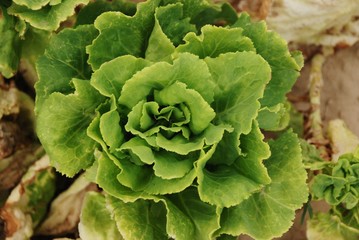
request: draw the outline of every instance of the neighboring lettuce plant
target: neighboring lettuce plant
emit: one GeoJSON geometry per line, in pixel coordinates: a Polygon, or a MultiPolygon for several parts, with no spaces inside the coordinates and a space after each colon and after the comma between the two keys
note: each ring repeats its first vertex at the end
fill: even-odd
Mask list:
{"type": "Polygon", "coordinates": [[[0,74],[7,78],[11,78],[17,73],[19,65],[20,59],[23,59],[22,63],[26,69],[24,72],[25,78],[29,78],[33,85],[36,80],[35,62],[39,55],[43,54],[44,50],[47,45],[52,32],[59,29],[61,23],[66,20],[75,13],[75,7],[81,4],[87,4],[89,0],[2,0],[0,4],[0,74]]]}
{"type": "Polygon", "coordinates": [[[268,31],[264,22],[252,23],[246,13],[239,16],[226,4],[219,6],[203,1],[152,0],[139,4],[133,17],[117,11],[105,12],[98,11],[90,16],[99,15],[93,24],[82,25],[61,31],[52,41],[37,65],[40,80],[36,85],[37,133],[55,168],[62,173],[71,177],[84,170],[88,177],[104,190],[106,196],[91,193],[86,200],[81,218],[80,231],[82,239],[106,239],[110,236],[121,236],[125,239],[204,239],[221,238],[232,239],[241,234],[247,234],[257,239],[270,239],[283,234],[291,225],[296,211],[307,199],[306,172],[302,163],[300,143],[295,134],[288,130],[274,140],[265,141],[260,128],[268,130],[283,129],[286,125],[286,93],[292,88],[304,60],[299,53],[289,53],[285,42],[276,33],[268,31]],[[104,220],[93,219],[94,214],[104,220]],[[107,227],[98,228],[98,222],[107,227]]]}
{"type": "Polygon", "coordinates": [[[341,155],[336,163],[329,163],[322,169],[322,173],[315,176],[311,185],[311,190],[314,200],[324,200],[332,207],[329,213],[320,213],[315,215],[314,218],[309,221],[307,234],[308,234],[309,239],[333,239],[344,240],[357,239],[359,236],[359,174],[359,147],[354,152],[341,155]]]}

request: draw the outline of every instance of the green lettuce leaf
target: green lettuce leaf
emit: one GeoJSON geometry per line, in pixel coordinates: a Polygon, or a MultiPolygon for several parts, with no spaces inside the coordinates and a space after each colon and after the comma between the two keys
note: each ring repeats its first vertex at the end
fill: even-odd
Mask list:
{"type": "Polygon", "coordinates": [[[57,36],[53,37],[43,56],[40,57],[37,63],[37,69],[39,77],[39,81],[36,83],[35,88],[37,93],[36,98],[36,107],[35,111],[39,112],[43,102],[48,96],[54,92],[67,93],[73,92],[73,87],[70,83],[72,78],[85,79],[89,79],[91,75],[91,69],[86,62],[88,58],[85,51],[85,47],[90,44],[97,34],[97,32],[92,25],[82,26],[75,29],[67,29],[60,32],[57,36]],[[59,49],[65,49],[60,51],[59,49]]]}
{"type": "Polygon", "coordinates": [[[134,16],[127,16],[120,12],[108,12],[104,13],[97,18],[95,22],[95,27],[99,30],[100,34],[87,49],[90,56],[88,61],[94,70],[98,69],[102,64],[119,56],[129,54],[138,57],[143,57],[146,44],[154,24],[154,12],[159,3],[159,0],[153,0],[138,4],[137,11],[134,16]],[[118,44],[112,44],[115,40],[118,44]]]}
{"type": "Polygon", "coordinates": [[[285,101],[285,94],[289,92],[299,75],[299,71],[303,65],[303,57],[298,52],[294,52],[293,55],[289,52],[286,41],[279,36],[276,32],[268,31],[264,21],[258,22],[251,22],[249,15],[245,13],[243,13],[232,27],[239,27],[243,28],[243,35],[250,38],[253,43],[257,53],[261,55],[269,64],[272,70],[272,78],[265,90],[264,96],[261,100],[262,106],[272,107],[285,101]]]}
{"type": "Polygon", "coordinates": [[[316,175],[311,186],[311,190],[313,195],[315,199],[323,199],[331,205],[337,205],[341,203],[345,205],[346,209],[351,209],[357,206],[359,202],[359,158],[355,154],[349,153],[350,154],[345,154],[339,157],[338,162],[334,164],[330,169],[328,174],[324,174],[326,173],[316,175]]]}
{"type": "Polygon", "coordinates": [[[97,143],[87,136],[87,128],[95,116],[95,112],[98,102],[102,97],[96,90],[90,87],[89,81],[77,79],[73,79],[73,83],[76,90],[74,94],[64,95],[60,93],[54,93],[49,96],[43,104],[43,106],[37,116],[37,133],[46,151],[49,155],[53,166],[66,175],[72,177],[81,170],[91,166],[94,160],[93,149],[96,147],[97,143]],[[64,116],[71,116],[71,117],[63,119],[64,116]],[[49,121],[53,124],[48,125],[49,121]]]}
{"type": "Polygon", "coordinates": [[[83,204],[80,218],[79,229],[79,234],[82,239],[95,240],[100,240],[115,239],[120,240],[124,239],[118,230],[116,224],[112,218],[113,213],[106,207],[106,201],[105,196],[99,193],[93,192],[89,192],[86,196],[83,204]]]}
{"type": "Polygon", "coordinates": [[[260,192],[256,193],[238,205],[230,208],[225,208],[222,214],[221,223],[222,229],[217,233],[226,233],[235,236],[243,233],[251,236],[256,239],[271,239],[274,237],[278,237],[288,230],[295,215],[295,210],[301,207],[307,200],[308,194],[306,183],[306,172],[301,161],[300,146],[297,138],[292,132],[287,132],[274,141],[269,142],[271,154],[270,158],[263,163],[268,170],[268,174],[271,179],[271,183],[265,186],[260,192]]]}
{"type": "Polygon", "coordinates": [[[23,20],[27,22],[34,27],[40,29],[50,31],[56,30],[60,27],[60,23],[66,20],[67,18],[75,13],[75,7],[81,4],[87,4],[90,0],[63,0],[57,4],[54,5],[55,1],[42,0],[32,1],[22,0],[18,0],[13,2],[11,6],[8,8],[9,14],[16,16],[23,20]],[[15,3],[18,2],[19,4],[15,3]]]}

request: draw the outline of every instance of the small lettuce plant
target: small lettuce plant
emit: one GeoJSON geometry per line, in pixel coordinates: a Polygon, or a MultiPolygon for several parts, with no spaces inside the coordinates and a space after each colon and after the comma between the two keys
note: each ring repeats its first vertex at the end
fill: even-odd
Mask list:
{"type": "Polygon", "coordinates": [[[88,179],[98,184],[103,193],[90,193],[84,203],[79,227],[81,239],[234,239],[241,234],[247,234],[257,239],[270,239],[281,235],[289,229],[297,209],[307,200],[306,172],[302,163],[301,150],[298,138],[291,130],[286,130],[275,139],[265,139],[262,130],[273,131],[285,129],[289,120],[285,95],[292,88],[304,61],[298,52],[289,52],[285,41],[274,32],[268,31],[264,22],[252,23],[247,14],[238,15],[228,4],[216,5],[203,1],[181,0],[150,0],[138,4],[134,14],[129,16],[120,11],[127,7],[117,3],[115,8],[108,7],[111,3],[103,1],[95,9],[90,4],[81,10],[94,13],[86,15],[95,20],[93,24],[85,19],[73,29],[65,29],[52,39],[45,53],[37,63],[39,79],[36,85],[37,133],[55,169],[70,177],[84,171],[88,179]]]}

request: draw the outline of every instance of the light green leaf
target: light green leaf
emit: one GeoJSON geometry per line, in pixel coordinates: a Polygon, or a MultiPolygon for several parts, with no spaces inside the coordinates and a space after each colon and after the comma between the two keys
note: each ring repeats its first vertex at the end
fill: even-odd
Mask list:
{"type": "MultiPolygon", "coordinates": [[[[155,19],[155,24],[153,28],[153,30],[150,36],[148,41],[148,45],[145,54],[145,58],[151,61],[162,61],[171,62],[172,58],[171,55],[174,51],[175,47],[171,41],[168,37],[163,31],[161,27],[157,17],[155,19]]],[[[157,8],[156,15],[157,15],[158,10],[157,8]]]]}
{"type": "Polygon", "coordinates": [[[175,239],[184,240],[190,239],[205,240],[213,239],[213,233],[220,228],[220,222],[219,218],[221,213],[221,210],[212,205],[206,203],[201,200],[198,195],[197,188],[191,187],[179,193],[168,196],[167,207],[168,205],[168,232],[177,232],[175,239]],[[175,216],[176,210],[182,211],[175,216]],[[186,219],[182,220],[182,215],[186,215],[186,219]],[[173,204],[176,208],[172,207],[173,204]],[[179,214],[181,218],[177,216],[179,214]]]}
{"type": "Polygon", "coordinates": [[[164,179],[170,179],[181,178],[185,176],[186,174],[192,170],[194,166],[193,165],[194,161],[197,160],[195,157],[188,156],[184,158],[181,159],[177,154],[169,152],[163,151],[159,151],[156,155],[155,161],[155,165],[153,167],[156,176],[158,176],[164,179]]]}
{"type": "Polygon", "coordinates": [[[37,28],[49,31],[57,30],[60,26],[60,23],[66,20],[70,16],[74,14],[76,6],[83,4],[87,4],[90,0],[62,0],[62,2],[56,5],[51,6],[47,6],[40,9],[31,9],[26,6],[18,5],[14,3],[8,8],[9,14],[14,15],[24,20],[34,27],[37,28]]]}
{"type": "Polygon", "coordinates": [[[121,184],[116,180],[118,175],[121,173],[121,169],[104,153],[100,153],[96,161],[98,164],[98,169],[97,173],[96,182],[105,192],[113,196],[121,199],[127,202],[132,202],[140,198],[149,199],[150,195],[144,192],[136,192],[127,187],[121,184]]]}
{"type": "Polygon", "coordinates": [[[190,239],[203,240],[207,240],[212,239],[212,234],[220,227],[219,222],[220,211],[213,206],[202,202],[199,198],[196,188],[191,187],[178,194],[173,194],[166,197],[150,197],[145,200],[139,199],[133,202],[124,202],[108,195],[108,204],[115,216],[115,219],[122,234],[129,239],[137,239],[142,236],[142,239],[167,239],[172,238],[178,240],[186,240],[190,239]]]}
{"type": "Polygon", "coordinates": [[[40,110],[44,100],[53,92],[59,92],[64,94],[73,92],[73,88],[70,83],[72,78],[89,79],[91,74],[91,70],[87,63],[87,56],[85,51],[85,47],[90,44],[97,34],[96,28],[95,30],[93,26],[88,25],[86,26],[81,26],[75,29],[65,29],[51,39],[49,47],[46,49],[45,54],[41,57],[37,63],[37,67],[39,79],[35,86],[36,92],[36,113],[40,110]]]}
{"type": "Polygon", "coordinates": [[[168,86],[161,90],[154,92],[154,100],[160,105],[165,106],[169,105],[170,106],[179,104],[183,103],[190,109],[191,119],[188,125],[192,133],[198,134],[205,130],[208,126],[215,116],[215,113],[208,103],[202,97],[198,92],[192,89],[187,88],[186,84],[178,82],[176,82],[169,86],[168,86]]]}
{"type": "Polygon", "coordinates": [[[112,239],[121,240],[124,239],[117,228],[116,223],[112,218],[113,213],[107,208],[105,196],[99,193],[93,192],[88,192],[84,200],[80,217],[79,230],[80,238],[88,240],[105,240],[112,239]]]}
{"type": "Polygon", "coordinates": [[[124,134],[122,129],[120,125],[120,118],[119,113],[118,113],[116,108],[106,113],[101,115],[100,120],[100,128],[101,134],[103,139],[109,147],[110,151],[116,148],[120,147],[120,146],[124,140],[124,134]]]}
{"type": "Polygon", "coordinates": [[[207,25],[201,29],[202,34],[198,37],[194,32],[188,34],[183,38],[186,43],[177,47],[176,52],[189,52],[194,54],[198,56],[202,59],[208,57],[214,58],[218,57],[222,53],[242,51],[256,51],[251,40],[242,34],[243,30],[240,28],[233,28],[231,29],[207,25]]]}
{"type": "Polygon", "coordinates": [[[299,208],[307,201],[308,193],[306,182],[306,172],[301,161],[301,152],[299,142],[296,136],[292,132],[287,132],[274,141],[269,142],[271,153],[270,158],[264,162],[264,164],[272,181],[259,192],[254,194],[249,198],[237,206],[229,208],[223,210],[221,222],[222,229],[218,233],[225,233],[236,236],[243,233],[247,234],[256,239],[270,239],[280,236],[290,228],[295,215],[295,210],[299,208]]]}
{"type": "Polygon", "coordinates": [[[271,107],[276,105],[276,104],[284,102],[285,98],[285,94],[289,92],[299,75],[299,72],[302,66],[303,61],[298,52],[294,52],[293,55],[289,52],[286,41],[275,32],[266,30],[268,29],[264,21],[256,22],[251,22],[249,15],[246,13],[242,13],[236,23],[231,27],[238,27],[243,28],[243,35],[250,38],[253,43],[257,53],[261,55],[269,64],[272,70],[272,78],[265,90],[264,96],[261,100],[261,105],[271,107]]]}
{"type": "Polygon", "coordinates": [[[263,108],[259,111],[257,119],[259,123],[260,128],[269,131],[279,131],[284,129],[288,126],[290,119],[290,115],[289,111],[290,107],[289,102],[284,102],[286,103],[280,103],[272,107],[265,107],[263,108]]]}
{"type": "Polygon", "coordinates": [[[140,239],[145,240],[154,240],[152,239],[161,240],[159,239],[167,240],[168,236],[166,230],[166,209],[162,203],[158,203],[151,201],[142,200],[138,200],[132,203],[126,203],[110,196],[108,196],[107,199],[108,207],[114,215],[114,219],[121,234],[126,240],[136,240],[140,239]]]}
{"type": "Polygon", "coordinates": [[[240,140],[241,142],[242,156],[237,154],[236,161],[229,166],[224,164],[219,165],[221,160],[217,160],[218,164],[215,168],[209,166],[207,169],[204,165],[204,161],[198,164],[198,190],[202,201],[221,207],[230,207],[239,204],[253,194],[263,188],[266,184],[270,183],[270,179],[262,161],[270,156],[269,146],[262,141],[264,137],[261,133],[256,123],[255,123],[251,132],[247,135],[242,135],[240,140]]]}
{"type": "Polygon", "coordinates": [[[157,195],[170,194],[183,191],[183,190],[191,185],[196,176],[195,172],[193,169],[187,173],[181,178],[168,179],[164,179],[155,175],[153,170],[145,166],[139,166],[131,162],[127,159],[123,159],[120,164],[122,171],[117,177],[117,179],[121,184],[134,190],[135,191],[143,191],[149,194],[153,194],[157,195]]]}
{"type": "Polygon", "coordinates": [[[84,80],[74,79],[73,82],[77,91],[74,94],[64,95],[60,93],[54,93],[49,96],[38,113],[37,124],[37,130],[38,136],[50,158],[52,164],[57,170],[66,175],[72,177],[81,170],[90,166],[94,160],[93,151],[97,143],[87,136],[87,128],[95,116],[95,110],[100,103],[105,99],[94,89],[90,86],[89,81],[84,80]]]}
{"type": "Polygon", "coordinates": [[[213,100],[213,88],[214,86],[212,82],[211,76],[205,63],[197,57],[191,54],[185,53],[187,54],[181,54],[171,65],[165,62],[158,62],[149,67],[144,69],[136,74],[124,84],[119,100],[119,104],[125,105],[128,109],[131,109],[139,102],[146,99],[154,90],[160,90],[177,82],[181,82],[186,84],[188,89],[192,89],[198,92],[207,103],[211,103],[213,100]],[[196,68],[196,72],[192,70],[196,68]],[[132,93],[136,91],[136,95],[132,93]]]}
{"type": "Polygon", "coordinates": [[[257,116],[260,105],[258,100],[263,96],[263,92],[266,85],[270,79],[270,69],[268,65],[262,57],[252,52],[238,52],[236,53],[229,53],[223,54],[216,58],[206,58],[205,60],[212,74],[214,83],[216,84],[215,93],[215,100],[212,106],[216,113],[216,117],[213,122],[227,124],[232,126],[238,134],[248,134],[251,129],[252,122],[257,116]]]}
{"type": "Polygon", "coordinates": [[[104,13],[97,18],[95,22],[95,27],[100,31],[100,35],[93,41],[92,45],[87,47],[87,51],[90,56],[88,61],[94,70],[98,69],[102,64],[122,55],[132,55],[136,57],[144,57],[148,39],[152,31],[154,24],[154,12],[160,1],[161,0],[152,0],[137,4],[137,11],[135,15],[131,17],[119,12],[108,12],[104,13]]]}
{"type": "Polygon", "coordinates": [[[151,63],[145,60],[140,58],[136,58],[130,55],[126,55],[117,58],[102,65],[101,68],[94,72],[91,78],[91,85],[95,87],[102,95],[109,97],[113,94],[117,100],[119,98],[123,85],[137,72],[141,70],[146,67],[151,65],[151,63]]]}
{"type": "Polygon", "coordinates": [[[3,76],[7,78],[11,78],[15,74],[17,70],[20,57],[20,40],[18,32],[15,29],[16,20],[13,16],[9,16],[6,9],[1,6],[0,9],[0,68],[0,72],[3,76]]]}
{"type": "Polygon", "coordinates": [[[354,154],[348,153],[350,154],[345,154],[339,157],[338,162],[334,164],[329,169],[328,173],[319,174],[314,177],[311,187],[312,194],[315,199],[323,199],[331,205],[337,205],[343,203],[346,209],[351,209],[358,205],[359,201],[359,158],[356,158],[354,154]]]}

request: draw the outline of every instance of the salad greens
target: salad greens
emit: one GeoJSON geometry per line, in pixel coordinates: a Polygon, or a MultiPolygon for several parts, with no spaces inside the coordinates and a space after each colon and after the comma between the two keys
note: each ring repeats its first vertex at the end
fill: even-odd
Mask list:
{"type": "MultiPolygon", "coordinates": [[[[60,173],[72,177],[84,170],[87,177],[103,189],[104,194],[94,193],[87,196],[81,215],[80,231],[81,237],[98,236],[104,239],[110,236],[120,236],[126,239],[204,239],[221,238],[232,239],[241,234],[247,234],[257,239],[269,239],[280,236],[291,226],[295,213],[308,199],[307,177],[302,160],[299,138],[290,130],[285,131],[276,139],[266,141],[262,130],[281,130],[287,127],[289,110],[285,95],[291,89],[303,64],[301,53],[289,51],[284,40],[276,33],[268,31],[264,22],[252,22],[247,14],[237,15],[228,4],[216,5],[206,1],[180,0],[150,0],[138,4],[135,14],[118,0],[115,7],[103,7],[82,18],[75,28],[62,30],[51,40],[48,47],[37,63],[39,79],[36,85],[37,134],[50,158],[51,163],[60,173]]],[[[93,2],[81,10],[91,12],[93,2]]],[[[41,4],[56,4],[51,1],[35,1],[41,4]]],[[[63,0],[60,4],[77,1],[63,0]]],[[[31,15],[24,11],[26,19],[31,15]]]]}

